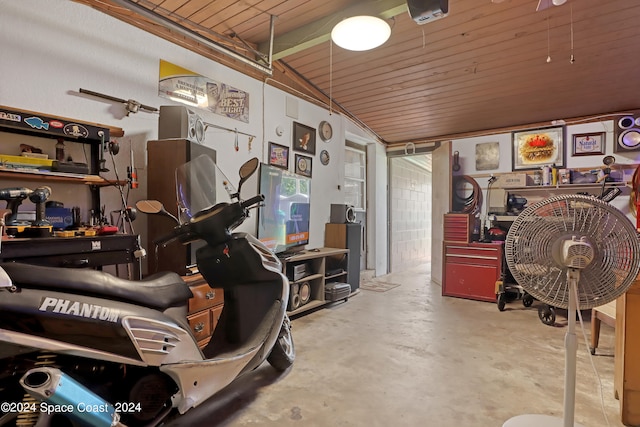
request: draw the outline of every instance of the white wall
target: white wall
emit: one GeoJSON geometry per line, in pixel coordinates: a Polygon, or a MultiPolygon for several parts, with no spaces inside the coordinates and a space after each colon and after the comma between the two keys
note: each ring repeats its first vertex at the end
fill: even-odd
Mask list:
{"type": "MultiPolygon", "coordinates": [[[[250,94],[250,122],[246,123],[215,115],[203,110],[197,110],[205,121],[257,136],[249,150],[247,137],[239,135],[239,151],[233,149],[235,134],[212,128],[207,131],[205,144],[217,150],[218,164],[234,183],[239,165],[254,155],[266,162],[268,141],[291,146],[292,118],[286,115],[285,105],[288,94],[261,81],[249,77],[83,5],[66,0],[0,0],[0,39],[4,40],[0,60],[0,105],[119,127],[125,129],[125,137],[118,139],[123,149],[116,159],[121,178],[125,174],[129,159],[129,146],[133,147],[141,187],[131,192],[129,204],[146,197],[146,141],[157,138],[158,114],[139,112],[126,118],[123,106],[77,93],[82,88],[124,99],[133,99],[143,104],[156,107],[173,103],[158,96],[159,59],[163,59],[215,80],[229,84],[250,94]],[[278,137],[274,131],[279,124],[285,129],[284,135],[278,137]]],[[[335,137],[328,144],[317,138],[312,171],[312,224],[309,247],[324,246],[324,225],[329,219],[330,204],[343,201],[339,188],[343,179],[344,136],[347,128],[355,135],[371,142],[371,136],[338,114],[329,115],[329,110],[297,97],[297,122],[316,128],[322,119],[333,123],[335,137]],[[329,150],[331,161],[326,167],[319,162],[319,154],[322,149],[329,150]]],[[[101,194],[108,211],[120,208],[119,195],[114,189],[104,189],[101,194]]],[[[257,178],[245,185],[243,196],[248,197],[257,191],[257,178]]],[[[137,232],[146,231],[146,220],[140,217],[135,223],[137,232]]],[[[255,231],[255,216],[242,227],[248,231],[255,231]]],[[[294,152],[290,152],[290,170],[293,170],[294,152]]],[[[106,162],[111,171],[105,177],[114,178],[112,165],[106,162]]]]}
{"type": "Polygon", "coordinates": [[[442,143],[440,147],[433,151],[432,158],[432,177],[433,175],[432,196],[433,201],[432,210],[432,222],[431,277],[432,281],[438,284],[442,284],[443,272],[443,253],[442,255],[444,232],[443,234],[444,214],[450,212],[451,186],[451,143],[447,141],[442,143]]]}
{"type": "Polygon", "coordinates": [[[389,162],[390,190],[390,216],[391,220],[390,235],[391,241],[390,272],[403,271],[411,267],[431,261],[432,199],[432,172],[412,162],[408,158],[400,157],[392,157],[389,162]]]}
{"type": "Polygon", "coordinates": [[[367,211],[367,268],[375,271],[375,277],[389,273],[388,252],[388,196],[388,166],[385,148],[380,144],[370,144],[367,148],[367,184],[368,188],[367,211]]]}

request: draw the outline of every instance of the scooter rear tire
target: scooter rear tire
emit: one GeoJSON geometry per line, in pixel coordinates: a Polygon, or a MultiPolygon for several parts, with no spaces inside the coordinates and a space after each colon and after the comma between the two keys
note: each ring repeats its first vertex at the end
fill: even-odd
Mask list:
{"type": "Polygon", "coordinates": [[[273,368],[281,372],[289,368],[293,363],[295,359],[295,350],[292,333],[291,332],[291,326],[289,318],[285,315],[278,337],[267,359],[273,368]]]}

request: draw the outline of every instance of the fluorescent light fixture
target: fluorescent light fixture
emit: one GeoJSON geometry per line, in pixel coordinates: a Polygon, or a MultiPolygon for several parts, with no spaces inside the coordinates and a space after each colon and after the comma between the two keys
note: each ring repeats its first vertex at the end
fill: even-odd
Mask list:
{"type": "Polygon", "coordinates": [[[371,16],[355,16],[346,19],[335,25],[331,33],[331,38],[335,44],[345,49],[355,51],[366,51],[377,47],[385,43],[391,35],[391,29],[388,23],[382,19],[371,16]]]}

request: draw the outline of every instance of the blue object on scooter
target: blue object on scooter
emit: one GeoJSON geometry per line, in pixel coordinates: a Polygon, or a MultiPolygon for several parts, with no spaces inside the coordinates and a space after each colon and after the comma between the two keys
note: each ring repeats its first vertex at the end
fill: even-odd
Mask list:
{"type": "Polygon", "coordinates": [[[119,422],[119,416],[116,412],[114,406],[91,391],[57,368],[41,367],[28,370],[19,381],[22,387],[31,395],[42,402],[39,406],[40,412],[53,413],[63,413],[74,419],[95,427],[111,427],[119,422]]]}

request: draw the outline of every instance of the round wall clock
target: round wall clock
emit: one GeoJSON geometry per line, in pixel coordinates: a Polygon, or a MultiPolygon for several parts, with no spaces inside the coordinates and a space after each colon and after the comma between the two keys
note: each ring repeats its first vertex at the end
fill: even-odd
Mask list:
{"type": "Polygon", "coordinates": [[[320,154],[320,160],[323,165],[328,165],[330,160],[330,158],[329,154],[327,150],[322,150],[320,154]]]}
{"type": "Polygon", "coordinates": [[[332,126],[329,122],[325,121],[321,121],[319,125],[319,133],[320,137],[323,141],[328,142],[330,141],[333,135],[333,131],[332,126]]]}

